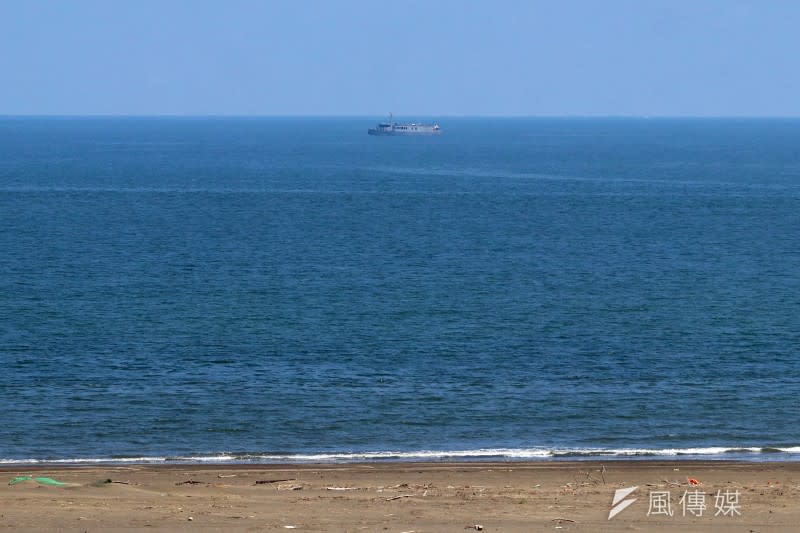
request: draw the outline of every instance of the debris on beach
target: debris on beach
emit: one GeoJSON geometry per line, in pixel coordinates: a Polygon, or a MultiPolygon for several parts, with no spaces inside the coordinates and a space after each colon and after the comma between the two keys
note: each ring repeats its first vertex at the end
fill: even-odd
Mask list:
{"type": "Polygon", "coordinates": [[[21,482],[32,480],[42,485],[53,486],[68,486],[74,484],[61,482],[48,477],[39,477],[23,476],[19,476],[12,479],[8,482],[8,485],[14,485],[21,482]]]}
{"type": "Polygon", "coordinates": [[[269,484],[285,482],[290,481],[296,481],[296,478],[286,478],[284,479],[278,479],[258,480],[253,483],[256,485],[269,484]]]}
{"type": "Polygon", "coordinates": [[[109,478],[104,479],[100,480],[87,484],[87,486],[96,487],[101,487],[110,484],[120,484],[129,485],[132,483],[129,481],[116,481],[109,478]]]}
{"type": "Polygon", "coordinates": [[[384,498],[385,501],[392,501],[397,500],[402,498],[406,498],[416,496],[413,494],[401,494],[403,495],[399,495],[392,497],[388,498],[384,498]]]}
{"type": "Polygon", "coordinates": [[[304,488],[302,484],[292,483],[280,483],[276,485],[276,489],[280,491],[291,490],[291,491],[302,490],[304,488]]]}

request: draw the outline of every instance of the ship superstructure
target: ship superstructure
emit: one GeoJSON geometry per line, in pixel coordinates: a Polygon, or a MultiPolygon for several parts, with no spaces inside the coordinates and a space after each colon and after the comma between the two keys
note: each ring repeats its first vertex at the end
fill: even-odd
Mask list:
{"type": "Polygon", "coordinates": [[[388,122],[379,123],[375,128],[368,129],[368,134],[373,135],[436,135],[441,134],[441,130],[438,124],[408,123],[398,123],[394,122],[392,113],[390,113],[388,122]]]}

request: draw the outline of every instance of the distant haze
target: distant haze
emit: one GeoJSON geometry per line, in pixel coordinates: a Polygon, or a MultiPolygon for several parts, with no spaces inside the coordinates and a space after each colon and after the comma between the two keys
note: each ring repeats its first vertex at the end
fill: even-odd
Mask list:
{"type": "Polygon", "coordinates": [[[3,0],[0,4],[0,114],[265,115],[381,115],[392,111],[400,117],[438,117],[447,115],[574,116],[800,116],[800,73],[795,55],[800,48],[800,1],[592,1],[325,1],[116,1],[94,0],[56,1],[3,0]]]}

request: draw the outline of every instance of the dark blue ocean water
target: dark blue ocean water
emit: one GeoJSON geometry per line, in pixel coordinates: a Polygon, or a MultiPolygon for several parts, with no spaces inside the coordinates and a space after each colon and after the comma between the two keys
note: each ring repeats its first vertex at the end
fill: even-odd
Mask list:
{"type": "Polygon", "coordinates": [[[75,118],[0,118],[0,460],[130,458],[243,460],[462,457],[541,457],[600,453],[785,458],[800,454],[800,120],[442,119],[442,137],[376,138],[365,135],[371,119],[75,118]]]}

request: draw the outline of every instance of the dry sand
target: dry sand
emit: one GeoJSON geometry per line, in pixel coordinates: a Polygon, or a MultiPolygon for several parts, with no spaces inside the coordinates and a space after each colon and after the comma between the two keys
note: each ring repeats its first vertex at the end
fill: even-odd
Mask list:
{"type": "Polygon", "coordinates": [[[486,532],[571,531],[673,531],[800,532],[800,463],[667,462],[657,461],[610,461],[606,462],[414,463],[337,465],[156,466],[4,467],[0,492],[0,530],[27,531],[106,531],[110,530],[225,531],[444,532],[462,532],[479,529],[486,532]],[[706,509],[701,516],[684,515],[679,500],[685,491],[705,493],[706,509]],[[608,516],[615,489],[639,486],[629,497],[637,500],[609,521],[608,516]],[[647,515],[651,494],[669,492],[673,516],[647,515]],[[715,515],[715,496],[726,492],[739,495],[733,516],[715,515]],[[32,480],[8,486],[7,481],[19,475],[45,476],[76,485],[65,487],[44,486],[32,480]],[[688,484],[688,478],[699,480],[699,485],[688,484]]]}

